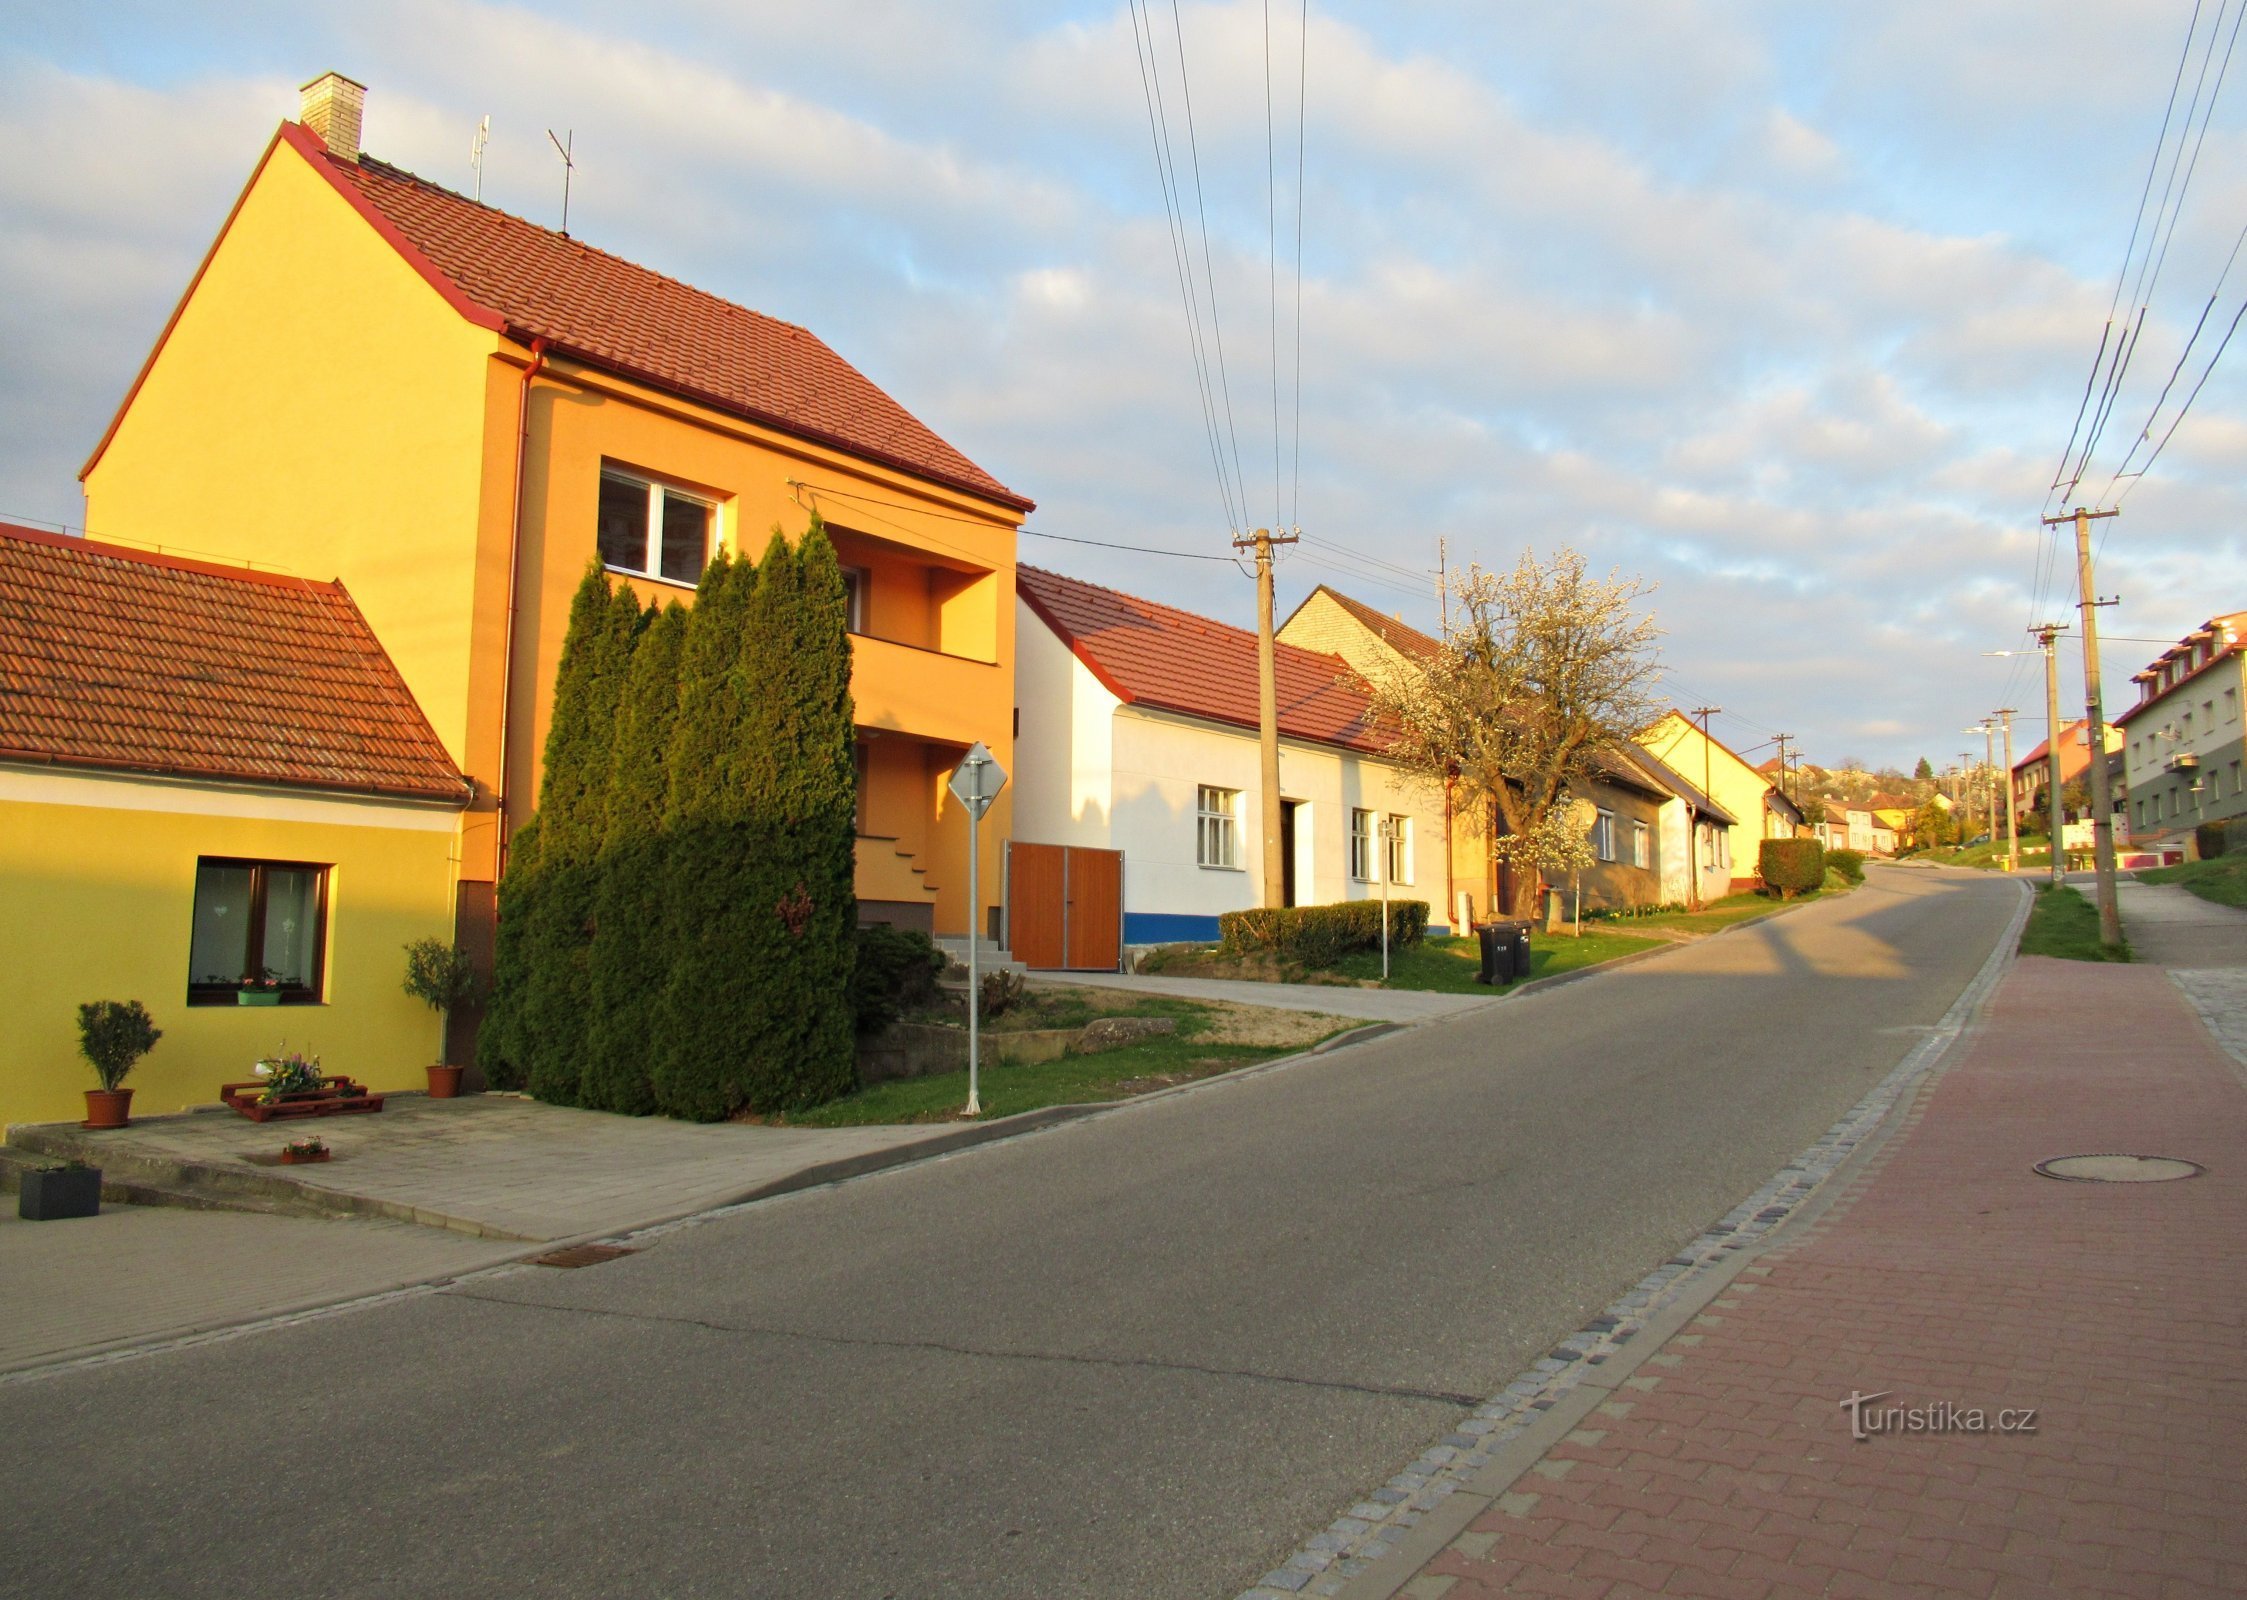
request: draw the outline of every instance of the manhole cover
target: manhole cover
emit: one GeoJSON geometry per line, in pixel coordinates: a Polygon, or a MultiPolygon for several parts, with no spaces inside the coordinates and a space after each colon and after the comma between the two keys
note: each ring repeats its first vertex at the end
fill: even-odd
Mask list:
{"type": "Polygon", "coordinates": [[[2186,1159],[2113,1153],[2099,1153],[2052,1158],[2036,1164],[2034,1171],[2051,1178],[2074,1181],[2118,1183],[2141,1183],[2160,1182],[2196,1177],[2206,1170],[2201,1164],[2186,1159]]]}
{"type": "Polygon", "coordinates": [[[594,1243],[565,1248],[531,1258],[532,1264],[558,1268],[579,1268],[605,1262],[635,1253],[632,1248],[612,1244],[594,1243]]]}

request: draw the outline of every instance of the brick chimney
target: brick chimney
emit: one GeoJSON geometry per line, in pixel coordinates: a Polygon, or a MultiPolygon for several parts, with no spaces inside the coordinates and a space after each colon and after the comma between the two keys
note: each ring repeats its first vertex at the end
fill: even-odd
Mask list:
{"type": "Polygon", "coordinates": [[[323,139],[332,155],[355,163],[359,159],[365,87],[331,70],[302,86],[300,120],[305,127],[323,139]]]}

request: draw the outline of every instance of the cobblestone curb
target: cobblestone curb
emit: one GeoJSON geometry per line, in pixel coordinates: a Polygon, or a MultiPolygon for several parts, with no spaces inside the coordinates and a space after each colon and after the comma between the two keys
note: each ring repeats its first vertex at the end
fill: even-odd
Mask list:
{"type": "Polygon", "coordinates": [[[1847,1114],[1757,1191],[1460,1422],[1454,1430],[1241,1594],[1238,1600],[1292,1600],[1299,1596],[1333,1596],[1397,1548],[1404,1536],[1603,1367],[1666,1312],[1711,1283],[1729,1278],[1742,1253],[1761,1244],[1796,1213],[1885,1121],[1892,1110],[1956,1041],[2014,956],[2030,902],[2026,894],[1986,964],[1922,1041],[1847,1114]]]}
{"type": "Polygon", "coordinates": [[[2242,1068],[2247,1068],[2247,969],[2172,969],[2168,975],[2194,1008],[2220,1047],[2242,1068]]]}

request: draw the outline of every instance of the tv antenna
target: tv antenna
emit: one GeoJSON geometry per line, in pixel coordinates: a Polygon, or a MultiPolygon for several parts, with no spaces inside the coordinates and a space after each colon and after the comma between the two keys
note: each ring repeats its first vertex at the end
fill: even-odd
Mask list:
{"type": "Polygon", "coordinates": [[[562,214],[561,232],[564,237],[568,236],[568,213],[571,179],[574,172],[574,162],[572,151],[574,140],[574,130],[568,131],[564,136],[558,137],[548,128],[549,139],[562,157],[565,170],[564,195],[562,214]]]}
{"type": "Polygon", "coordinates": [[[479,204],[481,200],[482,161],[485,149],[488,143],[490,118],[487,114],[482,118],[472,139],[471,164],[475,174],[474,197],[479,204]]]}

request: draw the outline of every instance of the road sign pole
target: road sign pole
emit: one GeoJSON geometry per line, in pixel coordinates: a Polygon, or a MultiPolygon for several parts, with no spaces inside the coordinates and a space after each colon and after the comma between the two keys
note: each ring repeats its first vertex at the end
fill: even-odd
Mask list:
{"type": "Polygon", "coordinates": [[[967,1114],[972,1117],[981,1115],[979,1099],[979,1025],[980,991],[979,941],[976,935],[979,916],[979,867],[978,846],[981,810],[970,805],[969,878],[969,1003],[968,1008],[969,1078],[967,1114]]]}
{"type": "Polygon", "coordinates": [[[968,903],[969,981],[968,1010],[969,1079],[967,1115],[980,1117],[979,1070],[980,955],[978,925],[980,921],[979,831],[982,818],[1007,781],[1007,773],[980,740],[970,749],[946,785],[967,812],[970,826],[968,903]]]}

